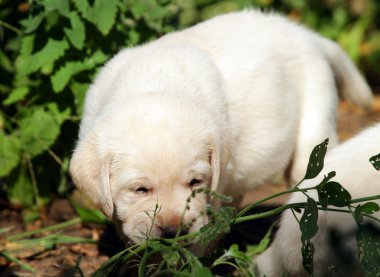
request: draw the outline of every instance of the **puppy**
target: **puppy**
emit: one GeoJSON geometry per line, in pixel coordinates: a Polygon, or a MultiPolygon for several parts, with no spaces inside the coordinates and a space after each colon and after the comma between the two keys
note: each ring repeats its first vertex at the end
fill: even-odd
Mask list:
{"type": "MultiPolygon", "coordinates": [[[[325,175],[332,171],[336,171],[336,176],[333,180],[339,183],[349,191],[353,199],[380,194],[380,172],[376,171],[370,163],[368,159],[380,152],[380,124],[364,131],[360,134],[330,151],[326,156],[324,168],[317,178],[304,181],[299,187],[304,188],[311,187],[320,183],[325,175]]],[[[334,273],[337,269],[338,276],[365,276],[359,271],[358,260],[358,251],[355,240],[355,234],[357,226],[352,215],[334,212],[326,212],[320,211],[318,218],[319,231],[312,240],[314,247],[314,276],[335,276],[334,273]],[[344,257],[351,259],[351,263],[344,263],[339,259],[331,244],[331,232],[337,233],[339,238],[343,238],[340,250],[343,250],[344,257]]],[[[280,227],[272,244],[267,250],[256,259],[260,276],[274,277],[281,276],[309,276],[303,268],[301,250],[301,233],[298,224],[291,211],[287,210],[282,216],[280,227]]],[[[288,203],[306,202],[306,196],[302,193],[294,193],[288,203]]],[[[309,195],[317,201],[317,194],[314,189],[309,195]]],[[[372,215],[379,218],[380,212],[372,215]]],[[[374,223],[380,228],[380,224],[372,221],[374,223]]],[[[374,202],[380,204],[378,200],[374,202]]]]}
{"type": "Polygon", "coordinates": [[[255,10],[222,15],[183,31],[168,34],[148,44],[123,50],[110,60],[102,69],[86,95],[83,119],[80,126],[79,139],[71,160],[70,171],[74,182],[108,217],[120,220],[123,233],[134,242],[140,242],[148,236],[161,237],[173,237],[181,221],[188,227],[183,232],[194,232],[209,221],[203,210],[211,198],[204,194],[195,194],[183,216],[188,196],[194,188],[207,187],[235,197],[235,205],[246,190],[283,171],[292,161],[291,176],[294,180],[300,180],[305,171],[309,154],[313,147],[327,136],[333,145],[337,140],[335,121],[337,98],[337,84],[344,97],[363,107],[371,106],[372,93],[352,63],[336,44],[275,14],[264,14],[255,10]],[[152,212],[157,204],[161,211],[152,212]]]}

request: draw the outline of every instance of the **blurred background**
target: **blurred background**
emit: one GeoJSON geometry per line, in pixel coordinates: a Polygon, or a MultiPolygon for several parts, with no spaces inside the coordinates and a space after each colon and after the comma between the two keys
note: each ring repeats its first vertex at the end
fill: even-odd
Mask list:
{"type": "Polygon", "coordinates": [[[45,208],[55,196],[70,197],[73,187],[67,173],[69,158],[74,146],[82,111],[84,95],[99,67],[108,59],[122,48],[140,44],[154,39],[174,30],[185,28],[219,14],[242,9],[256,8],[266,11],[276,11],[338,42],[360,68],[375,91],[380,91],[380,3],[376,0],[237,0],[231,1],[195,0],[103,0],[48,0],[30,1],[0,0],[0,192],[0,207],[20,211],[25,222],[31,222],[44,215],[45,208]]]}

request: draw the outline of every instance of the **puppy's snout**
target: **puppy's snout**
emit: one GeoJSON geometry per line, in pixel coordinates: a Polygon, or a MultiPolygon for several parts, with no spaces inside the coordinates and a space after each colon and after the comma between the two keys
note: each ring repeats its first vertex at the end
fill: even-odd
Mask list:
{"type": "MultiPolygon", "coordinates": [[[[166,239],[175,238],[177,234],[178,229],[176,228],[178,227],[171,226],[167,226],[169,227],[162,228],[161,237],[166,239]]],[[[179,235],[180,236],[188,234],[188,230],[180,230],[179,235]]]]}

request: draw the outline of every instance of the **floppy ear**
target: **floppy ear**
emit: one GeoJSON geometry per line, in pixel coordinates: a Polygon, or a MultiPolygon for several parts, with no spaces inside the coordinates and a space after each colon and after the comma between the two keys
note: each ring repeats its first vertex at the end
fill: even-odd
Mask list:
{"type": "Polygon", "coordinates": [[[218,187],[219,182],[222,172],[226,167],[230,156],[230,152],[228,147],[228,143],[226,139],[218,139],[216,140],[214,139],[211,145],[210,161],[211,165],[212,173],[211,190],[216,191],[218,187]]]}
{"type": "Polygon", "coordinates": [[[110,160],[107,158],[101,158],[97,148],[95,142],[90,135],[79,141],[70,162],[70,173],[74,183],[79,190],[89,197],[96,207],[100,208],[105,215],[110,219],[112,218],[113,210],[113,203],[110,189],[109,180],[110,176],[109,171],[110,160]]]}

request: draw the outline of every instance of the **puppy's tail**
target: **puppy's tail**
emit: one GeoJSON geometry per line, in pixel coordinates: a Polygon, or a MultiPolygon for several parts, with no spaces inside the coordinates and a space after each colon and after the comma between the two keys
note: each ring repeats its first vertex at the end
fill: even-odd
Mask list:
{"type": "Polygon", "coordinates": [[[338,45],[334,42],[324,38],[321,38],[320,43],[334,73],[337,84],[340,92],[344,98],[353,103],[366,109],[370,109],[372,105],[373,95],[371,90],[367,83],[357,69],[353,63],[349,58],[338,45]]]}

